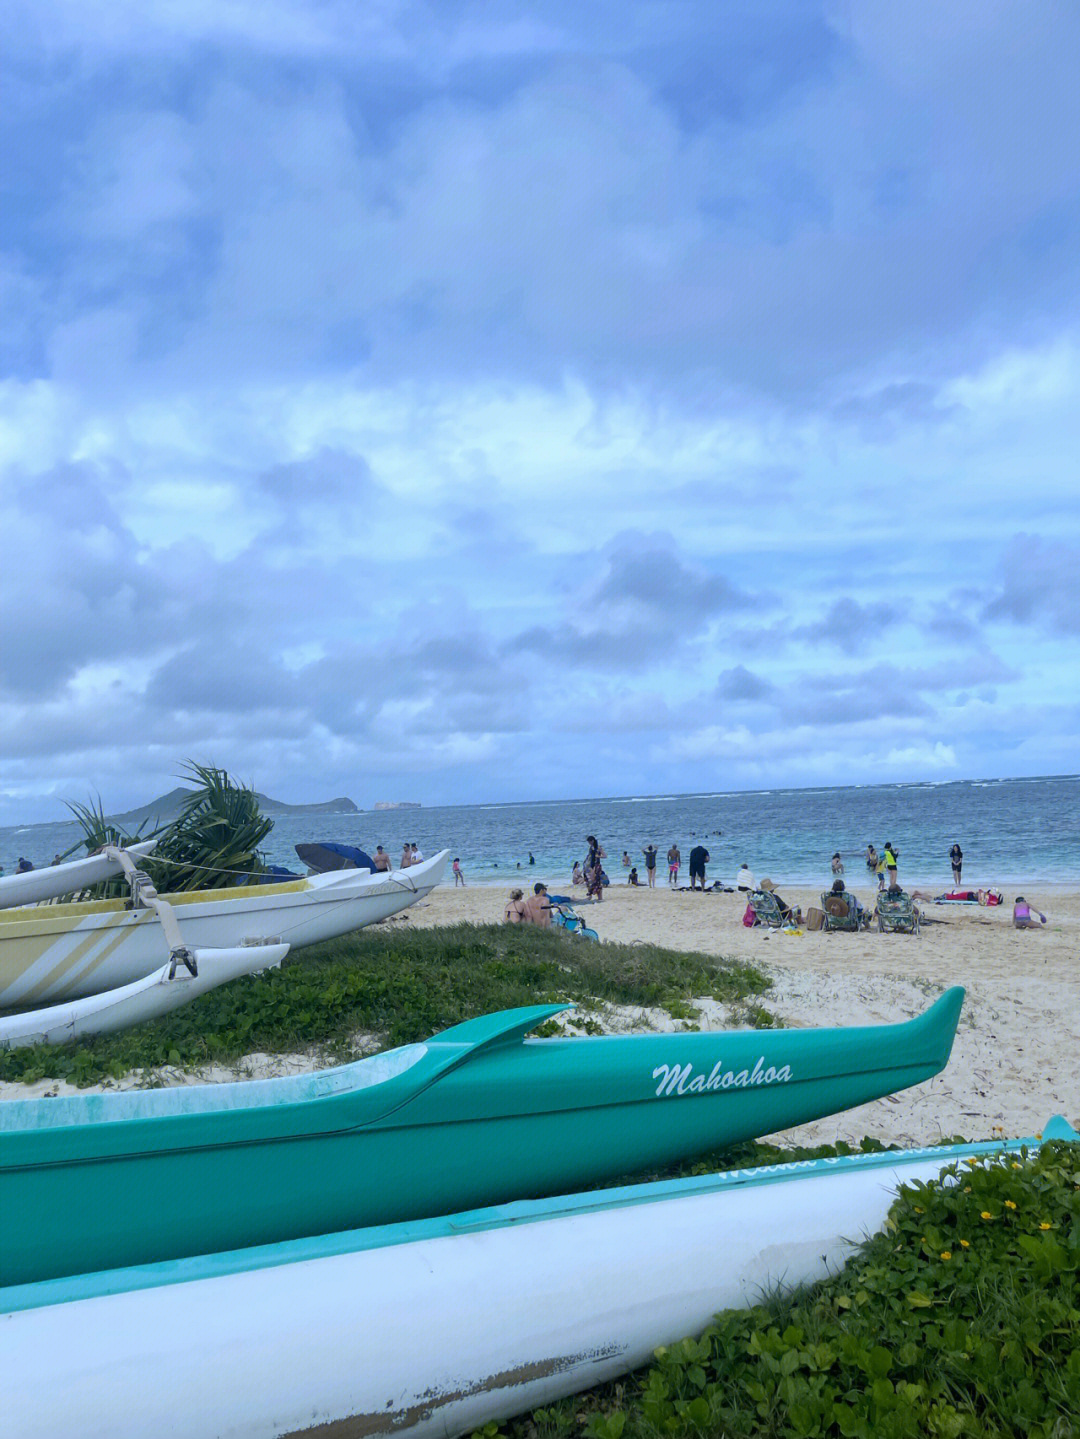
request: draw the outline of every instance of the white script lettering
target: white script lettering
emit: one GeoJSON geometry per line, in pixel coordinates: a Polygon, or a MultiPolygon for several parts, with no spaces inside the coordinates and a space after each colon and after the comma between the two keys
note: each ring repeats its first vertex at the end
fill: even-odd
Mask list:
{"type": "Polygon", "coordinates": [[[668,1065],[664,1063],[653,1070],[652,1078],[659,1081],[656,1091],[657,1098],[738,1088],[737,1089],[791,1082],[792,1076],[790,1066],[765,1066],[764,1056],[760,1056],[752,1069],[724,1070],[719,1059],[707,1077],[703,1074],[693,1075],[693,1063],[668,1065]]]}

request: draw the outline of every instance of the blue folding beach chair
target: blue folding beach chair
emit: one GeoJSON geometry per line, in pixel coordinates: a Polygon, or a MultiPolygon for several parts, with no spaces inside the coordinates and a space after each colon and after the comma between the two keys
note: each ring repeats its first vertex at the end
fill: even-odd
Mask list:
{"type": "Polygon", "coordinates": [[[569,904],[551,904],[551,915],[553,927],[561,928],[566,932],[599,943],[599,937],[596,931],[586,926],[580,916],[576,914],[569,904]]]}

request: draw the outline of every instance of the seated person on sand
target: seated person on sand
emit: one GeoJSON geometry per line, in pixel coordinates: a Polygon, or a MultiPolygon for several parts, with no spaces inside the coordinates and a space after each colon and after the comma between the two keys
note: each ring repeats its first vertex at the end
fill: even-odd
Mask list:
{"type": "Polygon", "coordinates": [[[842,879],[836,879],[831,886],[831,894],[844,902],[848,908],[848,914],[857,916],[861,925],[865,916],[865,910],[856,896],[846,890],[842,879]]]}
{"type": "MultiPolygon", "coordinates": [[[[879,901],[883,896],[889,900],[895,901],[906,898],[912,901],[912,910],[918,916],[922,916],[918,905],[914,903],[917,894],[907,894],[899,884],[892,884],[878,894],[879,901]]],[[[878,912],[875,906],[874,915],[878,912]]]]}
{"type": "Polygon", "coordinates": [[[530,923],[530,917],[528,909],[523,897],[522,889],[513,889],[505,910],[505,922],[513,924],[530,923]]]}
{"type": "Polygon", "coordinates": [[[1013,925],[1018,929],[1027,929],[1036,928],[1036,915],[1041,924],[1045,925],[1047,921],[1045,915],[1035,909],[1022,897],[1017,897],[1014,903],[1013,916],[1013,925]]]}
{"type": "Polygon", "coordinates": [[[791,923],[802,924],[802,915],[801,910],[798,906],[794,907],[788,905],[776,891],[773,882],[768,877],[761,881],[761,890],[772,894],[778,905],[785,924],[791,923]]]}
{"type": "Polygon", "coordinates": [[[628,875],[627,884],[634,886],[640,886],[640,881],[638,875],[637,867],[632,867],[628,875]]]}
{"type": "Polygon", "coordinates": [[[580,885],[585,883],[584,876],[580,862],[575,861],[572,872],[572,885],[580,885]]]}
{"type": "Polygon", "coordinates": [[[551,905],[544,883],[537,882],[534,886],[534,893],[526,902],[526,908],[528,915],[528,921],[539,927],[551,927],[551,905]]]}
{"type": "Polygon", "coordinates": [[[747,863],[744,861],[736,876],[735,882],[737,890],[741,892],[748,892],[757,888],[757,882],[747,863]]]}

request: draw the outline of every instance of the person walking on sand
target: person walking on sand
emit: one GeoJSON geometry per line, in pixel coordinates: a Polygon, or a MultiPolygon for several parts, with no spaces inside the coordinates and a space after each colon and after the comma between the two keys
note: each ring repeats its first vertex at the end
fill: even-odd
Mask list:
{"type": "Polygon", "coordinates": [[[465,882],[463,873],[460,864],[460,859],[455,857],[452,864],[452,869],[454,876],[455,889],[459,885],[465,888],[465,882]]]}
{"type": "Polygon", "coordinates": [[[587,894],[599,903],[603,901],[603,875],[602,860],[606,857],[606,853],[594,835],[587,836],[588,852],[584,868],[587,890],[587,894]]]}
{"type": "Polygon", "coordinates": [[[373,858],[374,869],[378,872],[389,872],[392,867],[390,857],[384,850],[380,843],[376,848],[376,852],[373,858]]]}
{"type": "Polygon", "coordinates": [[[409,867],[413,864],[413,857],[411,845],[407,841],[403,846],[403,850],[400,867],[403,870],[409,867]]]}
{"type": "Polygon", "coordinates": [[[959,886],[961,882],[963,856],[963,852],[958,842],[954,842],[949,852],[949,857],[952,869],[954,885],[959,886]]]}
{"type": "Polygon", "coordinates": [[[645,863],[647,874],[647,883],[649,887],[655,887],[657,849],[655,845],[651,843],[642,848],[645,858],[645,863]]]}
{"type": "Polygon", "coordinates": [[[669,887],[675,888],[678,884],[678,875],[681,862],[681,855],[677,844],[673,842],[667,853],[667,860],[669,868],[669,887]]]}

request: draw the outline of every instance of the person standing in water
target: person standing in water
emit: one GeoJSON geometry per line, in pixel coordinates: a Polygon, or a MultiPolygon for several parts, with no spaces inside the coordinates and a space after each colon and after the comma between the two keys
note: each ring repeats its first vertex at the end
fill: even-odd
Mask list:
{"type": "Polygon", "coordinates": [[[645,858],[645,862],[647,874],[647,883],[649,887],[655,887],[655,882],[657,851],[656,846],[651,843],[644,847],[643,851],[645,858]]]}
{"type": "Polygon", "coordinates": [[[454,875],[455,889],[459,885],[465,888],[465,882],[462,870],[460,864],[460,859],[455,857],[452,864],[452,870],[454,875]]]}
{"type": "Polygon", "coordinates": [[[673,842],[667,853],[667,860],[669,868],[669,887],[677,888],[678,884],[678,875],[681,862],[681,854],[677,844],[673,842]]]}

